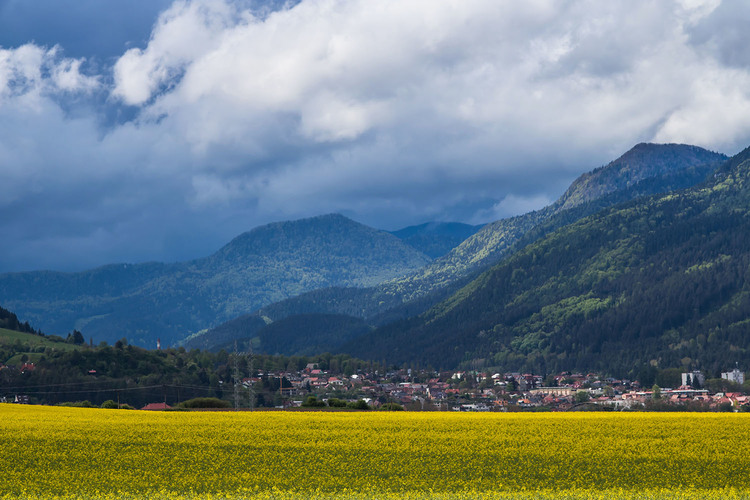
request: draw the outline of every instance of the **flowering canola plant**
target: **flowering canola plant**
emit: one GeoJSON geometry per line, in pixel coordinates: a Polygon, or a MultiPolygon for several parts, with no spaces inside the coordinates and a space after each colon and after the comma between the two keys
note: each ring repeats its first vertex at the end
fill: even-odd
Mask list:
{"type": "Polygon", "coordinates": [[[569,413],[565,414],[365,413],[287,412],[158,412],[8,405],[0,405],[0,499],[177,499],[213,500],[311,498],[501,499],[655,499],[721,498],[750,499],[750,414],[569,413]]]}

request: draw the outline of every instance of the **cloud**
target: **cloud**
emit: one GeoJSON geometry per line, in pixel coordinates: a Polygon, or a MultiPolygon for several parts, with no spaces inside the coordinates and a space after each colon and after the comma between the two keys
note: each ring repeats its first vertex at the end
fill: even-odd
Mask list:
{"type": "Polygon", "coordinates": [[[122,98],[127,104],[137,105],[142,104],[162,85],[180,75],[186,65],[215,50],[222,33],[237,14],[236,10],[229,4],[221,0],[189,1],[179,0],[159,16],[148,45],[146,49],[134,48],[127,51],[117,62],[114,67],[116,85],[112,95],[122,98]]]}
{"type": "Polygon", "coordinates": [[[1,229],[39,228],[23,232],[26,252],[0,255],[0,269],[28,267],[57,245],[68,246],[91,259],[45,257],[50,266],[74,268],[114,260],[173,259],[207,253],[235,234],[267,221],[338,211],[375,226],[391,228],[433,219],[474,221],[519,213],[559,197],[573,177],[610,161],[640,141],[688,142],[731,154],[750,143],[750,62],[746,59],[750,10],[737,3],[690,0],[667,2],[532,1],[324,0],[267,4],[221,0],[177,0],[157,17],[146,43],[124,49],[110,67],[63,55],[65,49],[28,44],[0,51],[0,168],[12,187],[12,195],[0,201],[1,229]],[[34,198],[33,210],[23,204],[34,198]]]}
{"type": "Polygon", "coordinates": [[[62,92],[86,92],[96,89],[99,84],[97,78],[83,75],[80,70],[83,59],[74,59],[61,57],[59,47],[47,49],[31,44],[27,44],[14,49],[0,49],[0,100],[0,104],[4,103],[11,99],[17,99],[25,97],[30,101],[45,97],[53,96],[62,92]]]}
{"type": "Polygon", "coordinates": [[[540,209],[554,202],[554,200],[543,196],[533,196],[527,197],[510,194],[489,209],[479,211],[475,216],[472,222],[479,224],[497,220],[529,212],[540,209]]]}

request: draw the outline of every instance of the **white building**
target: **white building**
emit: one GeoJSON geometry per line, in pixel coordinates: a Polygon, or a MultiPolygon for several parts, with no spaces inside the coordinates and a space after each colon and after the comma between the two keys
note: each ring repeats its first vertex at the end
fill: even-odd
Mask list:
{"type": "Polygon", "coordinates": [[[705,376],[699,371],[693,371],[691,372],[683,373],[681,374],[683,386],[697,386],[702,387],[705,382],[705,376]]]}
{"type": "Polygon", "coordinates": [[[722,379],[723,379],[740,384],[744,384],[745,378],[744,373],[737,368],[736,368],[730,372],[723,372],[721,375],[722,379]]]}

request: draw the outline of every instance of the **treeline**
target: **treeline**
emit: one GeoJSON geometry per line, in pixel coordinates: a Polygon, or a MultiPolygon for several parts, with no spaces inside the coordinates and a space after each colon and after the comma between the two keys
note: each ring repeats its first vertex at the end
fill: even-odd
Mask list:
{"type": "Polygon", "coordinates": [[[0,307],[0,328],[21,332],[41,335],[43,332],[35,330],[28,321],[21,323],[13,312],[0,307]]]}
{"type": "Polygon", "coordinates": [[[226,400],[233,400],[235,375],[241,379],[255,377],[261,380],[255,387],[253,402],[248,399],[247,391],[243,392],[242,406],[275,406],[280,402],[279,387],[290,387],[289,381],[275,376],[274,372],[303,370],[310,362],[325,370],[344,373],[352,373],[374,367],[373,363],[354,359],[347,355],[324,354],[316,356],[282,356],[235,354],[223,350],[216,353],[181,348],[152,351],[129,345],[122,339],[113,346],[103,345],[95,347],[84,345],[63,350],[39,346],[0,345],[0,360],[17,360],[0,371],[0,397],[12,398],[18,394],[28,395],[33,403],[50,404],[86,400],[97,406],[108,400],[118,401],[138,408],[150,403],[166,402],[171,405],[196,397],[214,397],[226,400]],[[34,364],[33,368],[20,369],[26,362],[34,364]]]}

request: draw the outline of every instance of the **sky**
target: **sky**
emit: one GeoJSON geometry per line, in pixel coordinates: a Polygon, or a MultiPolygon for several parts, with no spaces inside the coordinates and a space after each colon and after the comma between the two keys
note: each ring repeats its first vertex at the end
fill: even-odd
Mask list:
{"type": "Polygon", "coordinates": [[[607,0],[298,0],[0,0],[0,234],[0,272],[46,269],[76,271],[116,262],[177,261],[208,255],[240,233],[266,223],[337,212],[374,227],[391,230],[433,220],[481,223],[538,209],[557,199],[576,176],[613,160],[639,142],[688,143],[730,155],[750,146],[750,3],[738,0],[607,0]]]}

